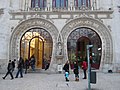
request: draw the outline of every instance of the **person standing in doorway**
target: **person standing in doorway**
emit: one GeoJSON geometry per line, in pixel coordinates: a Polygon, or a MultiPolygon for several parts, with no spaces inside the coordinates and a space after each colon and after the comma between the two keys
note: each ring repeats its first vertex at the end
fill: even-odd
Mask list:
{"type": "Polygon", "coordinates": [[[36,63],[35,57],[36,56],[32,55],[30,60],[30,64],[33,71],[35,71],[35,61],[36,63]]]}
{"type": "Polygon", "coordinates": [[[29,69],[29,61],[26,57],[25,61],[24,65],[25,63],[25,74],[27,74],[27,69],[29,69]]]}
{"type": "Polygon", "coordinates": [[[19,72],[21,76],[20,75],[21,79],[23,77],[23,73],[24,61],[22,57],[21,56],[18,62],[18,68],[17,66],[18,70],[15,78],[18,78],[19,72]]]}
{"type": "Polygon", "coordinates": [[[63,69],[64,71],[65,69],[65,77],[66,81],[69,81],[69,61],[67,61],[64,66],[63,69]]]}
{"type": "Polygon", "coordinates": [[[5,76],[1,78],[5,79],[6,78],[9,73],[11,77],[11,80],[14,79],[14,78],[12,74],[13,70],[13,66],[11,61],[10,59],[7,67],[7,71],[8,70],[5,76]]]}

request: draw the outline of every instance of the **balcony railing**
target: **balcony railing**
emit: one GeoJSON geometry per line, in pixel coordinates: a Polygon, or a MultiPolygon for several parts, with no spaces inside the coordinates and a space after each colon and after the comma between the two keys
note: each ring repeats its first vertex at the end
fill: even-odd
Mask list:
{"type": "Polygon", "coordinates": [[[44,7],[42,8],[38,7],[30,8],[32,7],[25,9],[27,10],[22,10],[25,11],[78,11],[89,10],[93,11],[94,10],[99,10],[101,9],[96,9],[93,7],[87,7],[83,5],[80,7],[71,6],[69,7],[44,7]]]}
{"type": "Polygon", "coordinates": [[[111,15],[113,12],[114,11],[110,8],[106,10],[104,9],[97,9],[94,7],[87,7],[83,5],[84,6],[78,7],[71,6],[69,7],[58,7],[60,8],[56,7],[45,7],[41,8],[37,7],[33,8],[28,8],[25,10],[19,10],[15,11],[13,10],[9,12],[11,15],[12,16],[11,19],[16,20],[21,20],[26,19],[31,16],[31,17],[36,16],[44,17],[48,19],[48,18],[53,19],[68,19],[81,16],[82,14],[86,14],[86,15],[94,17],[92,18],[106,19],[110,19],[112,18],[111,15]]]}

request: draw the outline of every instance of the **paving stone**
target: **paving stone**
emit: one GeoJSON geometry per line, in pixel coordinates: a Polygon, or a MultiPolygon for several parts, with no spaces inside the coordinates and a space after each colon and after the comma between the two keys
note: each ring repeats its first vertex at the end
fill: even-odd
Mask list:
{"type": "MultiPolygon", "coordinates": [[[[29,74],[24,74],[24,77],[22,78],[16,78],[12,80],[10,80],[10,76],[9,76],[4,80],[3,81],[2,76],[4,76],[4,74],[0,74],[0,90],[89,90],[87,89],[88,87],[88,81],[86,78],[85,80],[83,79],[82,78],[83,73],[80,73],[80,81],[78,82],[74,81],[74,74],[70,74],[70,78],[69,76],[70,81],[68,82],[65,81],[64,74],[54,74],[32,73],[27,73],[29,74]]],[[[97,72],[97,83],[95,84],[91,84],[91,90],[120,90],[120,73],[105,73],[97,72]]]]}

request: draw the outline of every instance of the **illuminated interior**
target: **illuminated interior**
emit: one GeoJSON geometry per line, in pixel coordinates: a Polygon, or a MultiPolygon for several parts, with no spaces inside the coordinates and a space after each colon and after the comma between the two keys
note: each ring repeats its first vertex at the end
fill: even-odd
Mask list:
{"type": "Polygon", "coordinates": [[[32,29],[26,32],[21,39],[21,51],[20,49],[21,54],[20,52],[21,56],[25,59],[23,60],[28,59],[30,60],[30,58],[33,54],[35,56],[36,64],[36,68],[40,68],[43,69],[44,67],[44,60],[48,60],[51,61],[52,49],[52,39],[50,35],[46,30],[37,28],[33,28],[35,29],[32,29]]]}

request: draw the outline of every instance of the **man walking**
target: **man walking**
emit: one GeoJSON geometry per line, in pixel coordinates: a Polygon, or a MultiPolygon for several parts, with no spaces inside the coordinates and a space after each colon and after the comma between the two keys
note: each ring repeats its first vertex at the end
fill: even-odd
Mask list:
{"type": "Polygon", "coordinates": [[[20,75],[21,79],[23,76],[23,72],[24,60],[22,58],[21,56],[18,63],[18,70],[15,78],[18,78],[19,72],[21,76],[20,75]]]}
{"type": "Polygon", "coordinates": [[[12,74],[13,70],[13,66],[11,61],[10,59],[8,65],[7,70],[8,70],[5,76],[1,78],[5,79],[6,78],[9,73],[11,77],[11,80],[14,79],[13,75],[12,74]]]}
{"type": "Polygon", "coordinates": [[[14,72],[15,67],[15,63],[16,59],[15,58],[12,62],[13,70],[14,72]]]}

